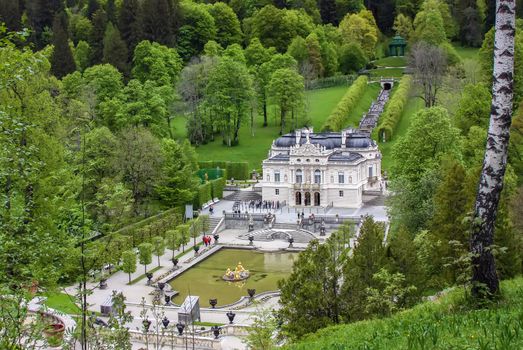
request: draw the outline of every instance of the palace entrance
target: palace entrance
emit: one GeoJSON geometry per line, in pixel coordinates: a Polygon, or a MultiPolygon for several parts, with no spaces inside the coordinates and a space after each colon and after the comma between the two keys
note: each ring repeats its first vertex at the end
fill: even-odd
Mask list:
{"type": "Polygon", "coordinates": [[[296,192],[295,195],[295,205],[301,205],[302,203],[302,196],[301,192],[296,192]]]}
{"type": "Polygon", "coordinates": [[[320,194],[319,192],[315,192],[314,195],[314,206],[320,206],[320,194]]]}

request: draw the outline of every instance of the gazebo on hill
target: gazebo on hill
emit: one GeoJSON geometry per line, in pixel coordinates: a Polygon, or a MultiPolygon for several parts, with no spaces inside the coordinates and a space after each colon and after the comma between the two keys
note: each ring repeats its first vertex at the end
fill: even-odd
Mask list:
{"type": "Polygon", "coordinates": [[[405,48],[407,44],[405,39],[399,35],[395,35],[389,44],[389,55],[392,56],[404,56],[405,54],[405,48]]]}

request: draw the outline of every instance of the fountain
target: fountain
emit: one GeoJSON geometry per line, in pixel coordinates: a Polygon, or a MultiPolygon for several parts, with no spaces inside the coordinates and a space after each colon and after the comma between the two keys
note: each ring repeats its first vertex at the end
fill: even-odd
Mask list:
{"type": "Polygon", "coordinates": [[[230,268],[229,269],[228,267],[226,272],[222,277],[223,279],[227,281],[232,282],[242,281],[248,278],[250,275],[249,271],[244,269],[244,268],[241,263],[240,261],[233,272],[230,268]]]}

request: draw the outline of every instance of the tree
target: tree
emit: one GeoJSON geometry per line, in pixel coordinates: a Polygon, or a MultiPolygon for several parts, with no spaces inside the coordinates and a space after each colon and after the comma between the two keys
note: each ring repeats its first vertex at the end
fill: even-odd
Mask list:
{"type": "Polygon", "coordinates": [[[53,23],[53,46],[54,46],[51,58],[51,68],[54,75],[59,79],[70,73],[74,72],[76,70],[76,66],[70,46],[69,47],[67,28],[67,19],[66,14],[62,12],[62,13],[55,16],[53,23]]]}
{"type": "Polygon", "coordinates": [[[288,278],[279,282],[279,287],[281,291],[280,308],[277,313],[283,322],[281,330],[294,339],[300,338],[321,328],[341,322],[343,298],[341,282],[341,271],[340,267],[346,260],[345,248],[340,243],[340,235],[332,234],[324,245],[315,240],[311,241],[305,250],[300,253],[293,266],[293,270],[288,278]]]}
{"type": "Polygon", "coordinates": [[[115,0],[107,0],[105,6],[105,10],[107,14],[108,21],[116,25],[117,23],[117,17],[115,0]]]}
{"type": "Polygon", "coordinates": [[[210,228],[210,219],[208,215],[200,215],[198,219],[200,221],[200,225],[201,231],[203,235],[207,234],[210,228]]]}
{"type": "Polygon", "coordinates": [[[248,334],[246,337],[245,342],[250,349],[263,350],[269,350],[275,348],[277,344],[273,338],[273,334],[277,331],[277,320],[271,309],[267,308],[259,308],[254,314],[252,325],[248,329],[248,334]]]}
{"type": "Polygon", "coordinates": [[[91,47],[91,63],[94,65],[98,64],[102,62],[104,49],[103,46],[107,23],[107,15],[101,8],[94,13],[92,18],[93,28],[91,35],[91,38],[89,43],[91,47]]]}
{"type": "Polygon", "coordinates": [[[114,66],[124,74],[128,72],[128,68],[127,63],[128,56],[126,44],[120,36],[118,29],[113,26],[110,21],[107,25],[104,37],[103,44],[103,63],[108,63],[114,66]]]}
{"type": "Polygon", "coordinates": [[[122,254],[122,270],[124,273],[128,273],[129,281],[129,285],[131,282],[131,274],[135,272],[136,270],[136,255],[134,251],[132,250],[127,250],[129,251],[124,251],[122,254]]]}
{"type": "Polygon", "coordinates": [[[278,107],[280,114],[280,135],[282,135],[286,129],[286,120],[289,112],[291,113],[294,123],[293,128],[298,128],[297,119],[299,108],[303,106],[304,92],[304,80],[302,76],[295,71],[287,68],[277,69],[272,75],[268,87],[268,95],[274,100],[278,107]]]}
{"type": "Polygon", "coordinates": [[[178,33],[177,42],[177,49],[184,61],[188,61],[192,58],[199,55],[203,50],[205,44],[210,40],[214,40],[216,36],[216,25],[213,17],[204,5],[191,2],[182,2],[181,5],[183,13],[183,21],[178,33]]]}
{"type": "Polygon", "coordinates": [[[113,230],[118,228],[125,224],[131,215],[132,209],[132,192],[124,186],[121,182],[117,182],[113,179],[108,178],[104,178],[99,186],[95,196],[96,200],[97,218],[100,222],[106,224],[108,228],[107,231],[113,230]]]}
{"type": "Polygon", "coordinates": [[[181,207],[187,203],[190,203],[196,194],[196,190],[199,184],[199,179],[194,174],[195,170],[187,157],[182,146],[176,141],[169,139],[163,139],[161,144],[162,150],[162,157],[164,160],[161,171],[162,176],[156,187],[156,191],[163,203],[170,207],[181,207]]]}
{"type": "Polygon", "coordinates": [[[90,54],[91,56],[90,46],[86,41],[80,40],[82,41],[79,41],[75,48],[74,53],[74,59],[77,67],[80,72],[82,72],[89,66],[90,62],[90,54]]]}
{"type": "Polygon", "coordinates": [[[122,38],[126,43],[128,50],[128,62],[130,62],[136,46],[143,38],[142,25],[142,20],[139,0],[123,0],[119,14],[118,28],[119,28],[122,38]]]}
{"type": "Polygon", "coordinates": [[[141,127],[132,127],[123,130],[120,135],[120,143],[116,151],[115,169],[121,175],[123,180],[130,188],[132,192],[134,202],[134,211],[137,215],[140,210],[140,206],[144,204],[150,194],[152,194],[155,183],[159,175],[160,166],[163,160],[161,158],[161,149],[157,139],[147,130],[141,127]]]}
{"type": "Polygon", "coordinates": [[[138,246],[139,254],[139,263],[143,265],[145,269],[145,273],[147,273],[147,265],[151,263],[152,261],[152,255],[153,245],[150,243],[143,243],[138,246]]]}
{"type": "MultiPolygon", "coordinates": [[[[46,38],[46,32],[52,27],[55,15],[63,11],[63,1],[59,0],[34,0],[32,1],[26,1],[25,5],[28,22],[30,26],[33,30],[31,39],[36,45],[36,49],[41,49],[49,43],[48,38],[46,38]]],[[[8,0],[13,2],[12,0],[8,0]]]]}
{"type": "Polygon", "coordinates": [[[398,14],[394,22],[393,28],[397,35],[401,35],[404,39],[409,40],[412,34],[413,30],[413,26],[412,19],[404,14],[400,13],[401,14],[398,14]]]}
{"type": "Polygon", "coordinates": [[[201,220],[200,222],[199,218],[193,219],[189,227],[189,233],[190,235],[193,239],[193,245],[195,246],[197,245],[196,240],[196,239],[200,234],[202,231],[201,220]]]}
{"type": "Polygon", "coordinates": [[[23,11],[23,5],[22,1],[18,0],[0,0],[0,22],[5,22],[8,32],[13,32],[20,31],[22,22],[21,19],[23,11]]]}
{"type": "Polygon", "coordinates": [[[167,231],[166,232],[166,248],[172,251],[172,259],[174,259],[175,255],[174,255],[176,250],[179,249],[180,245],[180,235],[178,230],[169,230],[167,231]]]}
{"type": "Polygon", "coordinates": [[[364,68],[368,60],[359,44],[352,42],[354,43],[345,44],[341,47],[341,51],[339,59],[340,69],[343,74],[348,74],[359,71],[360,69],[364,68]]]}
{"type": "Polygon", "coordinates": [[[136,47],[134,53],[133,66],[132,73],[133,77],[144,83],[148,80],[155,82],[157,86],[168,85],[174,86],[182,67],[182,63],[176,51],[163,45],[145,40],[139,43],[136,47]]]}
{"type": "Polygon", "coordinates": [[[435,105],[437,100],[437,94],[442,85],[444,75],[446,71],[447,59],[442,49],[422,42],[418,43],[411,49],[409,59],[409,65],[414,71],[414,75],[416,83],[421,86],[422,94],[420,97],[425,101],[425,107],[429,108],[435,105]]]}
{"type": "Polygon", "coordinates": [[[364,51],[367,57],[374,57],[378,36],[378,30],[371,13],[367,10],[363,10],[356,14],[347,14],[341,22],[340,21],[339,29],[343,42],[346,43],[355,42],[359,44],[364,51]]]}
{"type": "Polygon", "coordinates": [[[141,7],[143,22],[143,35],[146,40],[157,42],[160,44],[172,47],[174,44],[174,38],[175,20],[174,18],[177,14],[174,6],[174,2],[167,0],[144,0],[141,7]]]}
{"type": "Polygon", "coordinates": [[[514,52],[515,26],[515,2],[508,0],[498,0],[496,10],[496,18],[494,46],[493,91],[490,123],[488,132],[487,145],[476,199],[472,224],[471,251],[474,255],[473,259],[472,294],[477,297],[483,298],[497,294],[499,290],[499,282],[495,266],[495,262],[491,247],[494,241],[494,226],[506,168],[512,112],[513,95],[514,52]]]}
{"type": "Polygon", "coordinates": [[[462,91],[462,96],[459,102],[458,108],[456,112],[456,123],[461,129],[463,134],[468,134],[470,127],[477,126],[486,129],[488,125],[488,118],[490,110],[491,93],[485,84],[467,84],[462,91]]]}
{"type": "Polygon", "coordinates": [[[189,243],[189,230],[190,228],[188,224],[182,224],[184,225],[179,225],[177,228],[178,231],[180,236],[180,240],[182,247],[182,252],[184,252],[185,245],[189,243]]]}
{"type": "Polygon", "coordinates": [[[94,13],[100,9],[100,5],[98,2],[98,0],[88,0],[87,6],[86,13],[87,18],[92,19],[94,15],[94,13]]]}
{"type": "Polygon", "coordinates": [[[446,36],[443,19],[440,12],[434,9],[428,9],[430,10],[419,11],[414,20],[414,30],[413,37],[414,41],[422,41],[431,45],[438,45],[446,41],[446,36]]]}
{"type": "Polygon", "coordinates": [[[320,12],[322,21],[322,23],[326,24],[329,23],[335,25],[337,25],[338,20],[336,10],[336,1],[334,0],[320,0],[319,3],[320,12]]]}
{"type": "Polygon", "coordinates": [[[313,71],[312,78],[315,79],[323,76],[324,72],[324,67],[322,61],[320,44],[318,38],[318,37],[315,33],[311,33],[306,39],[306,43],[308,56],[308,61],[312,67],[313,71]]]}
{"type": "Polygon", "coordinates": [[[239,144],[239,130],[242,122],[247,116],[250,109],[250,102],[253,96],[252,82],[246,66],[227,57],[223,57],[212,72],[205,92],[206,96],[206,106],[216,117],[218,127],[222,134],[224,144],[229,147],[239,144]]]}
{"type": "Polygon", "coordinates": [[[163,237],[159,236],[155,236],[152,240],[152,251],[155,256],[157,256],[158,266],[160,266],[160,257],[164,255],[165,253],[165,241],[163,237]]]}
{"type": "Polygon", "coordinates": [[[217,2],[209,7],[209,13],[214,19],[216,30],[216,40],[222,47],[226,47],[232,44],[240,44],[242,40],[242,32],[240,23],[234,11],[225,3],[221,2],[217,2]]]}

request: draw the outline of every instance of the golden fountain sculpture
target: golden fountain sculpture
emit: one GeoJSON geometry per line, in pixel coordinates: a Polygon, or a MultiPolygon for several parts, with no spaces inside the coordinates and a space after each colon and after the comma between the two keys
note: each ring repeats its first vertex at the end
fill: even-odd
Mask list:
{"type": "Polygon", "coordinates": [[[233,282],[240,281],[247,279],[250,275],[249,271],[244,268],[241,263],[242,262],[239,262],[236,267],[234,271],[233,271],[229,268],[228,267],[226,272],[222,277],[224,280],[233,282]]]}

